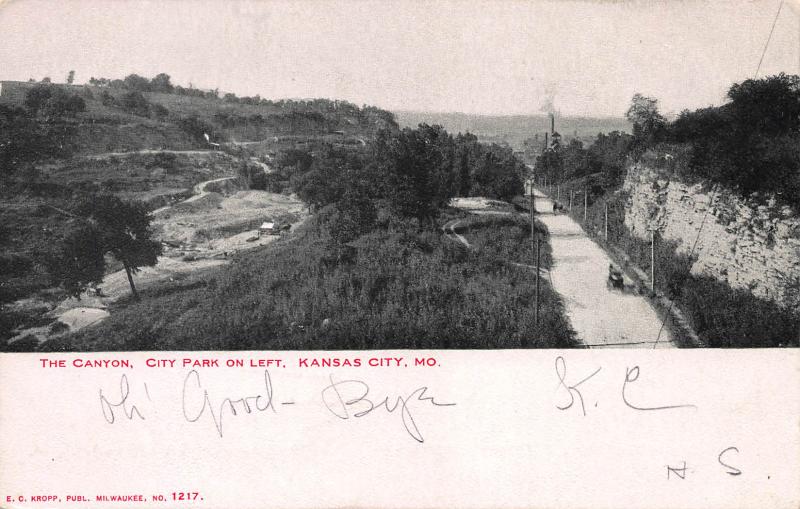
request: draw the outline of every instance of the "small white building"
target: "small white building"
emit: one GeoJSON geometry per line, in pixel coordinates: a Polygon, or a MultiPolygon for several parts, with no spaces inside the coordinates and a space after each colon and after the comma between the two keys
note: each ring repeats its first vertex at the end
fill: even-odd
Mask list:
{"type": "Polygon", "coordinates": [[[280,233],[279,229],[276,226],[274,222],[264,222],[259,228],[259,236],[264,235],[276,235],[280,233]]]}

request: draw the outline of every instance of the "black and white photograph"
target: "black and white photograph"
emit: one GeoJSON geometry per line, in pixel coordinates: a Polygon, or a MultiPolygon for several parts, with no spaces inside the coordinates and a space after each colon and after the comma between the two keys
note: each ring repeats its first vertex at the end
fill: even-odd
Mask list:
{"type": "Polygon", "coordinates": [[[800,504],[800,4],[797,0],[0,0],[0,509],[286,508],[796,509],[800,504]]]}
{"type": "Polygon", "coordinates": [[[0,12],[4,43],[0,53],[2,267],[2,348],[6,351],[252,350],[773,347],[797,346],[800,335],[800,92],[797,6],[787,2],[659,2],[321,3],[267,2],[38,2],[9,2],[0,12]]]}

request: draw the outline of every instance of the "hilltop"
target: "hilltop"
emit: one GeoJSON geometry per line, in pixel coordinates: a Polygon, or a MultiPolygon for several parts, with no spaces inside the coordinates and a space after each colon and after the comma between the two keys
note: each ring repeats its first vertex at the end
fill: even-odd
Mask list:
{"type": "MultiPolygon", "coordinates": [[[[249,142],[295,136],[326,138],[339,141],[373,135],[380,129],[397,130],[397,125],[391,113],[374,107],[366,106],[359,107],[345,101],[323,99],[270,101],[259,97],[239,97],[230,93],[220,96],[218,91],[208,91],[171,85],[168,76],[157,84],[152,84],[158,77],[149,80],[132,75],[123,80],[92,80],[91,84],[80,85],[7,81],[0,82],[0,108],[24,108],[27,94],[34,89],[55,91],[80,98],[85,106],[72,117],[56,120],[71,129],[68,141],[73,153],[83,154],[148,149],[169,149],[210,148],[208,143],[249,142]]],[[[51,125],[55,119],[46,119],[51,125]]]]}

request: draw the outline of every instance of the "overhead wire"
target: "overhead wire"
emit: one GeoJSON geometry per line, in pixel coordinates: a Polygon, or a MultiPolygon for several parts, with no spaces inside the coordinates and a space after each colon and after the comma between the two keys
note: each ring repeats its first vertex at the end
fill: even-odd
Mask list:
{"type": "MultiPolygon", "coordinates": [[[[715,184],[712,190],[711,199],[706,209],[695,239],[689,254],[690,260],[696,249],[708,215],[708,212],[712,209],[717,192],[717,185],[715,184]]],[[[757,78],[759,72],[768,48],[781,11],[785,0],[781,0],[764,47],[753,79],[757,78]]],[[[674,301],[670,299],[670,305],[660,328],[656,339],[653,345],[653,350],[657,347],[667,320],[671,315],[672,309],[674,306],[674,301]]]]}

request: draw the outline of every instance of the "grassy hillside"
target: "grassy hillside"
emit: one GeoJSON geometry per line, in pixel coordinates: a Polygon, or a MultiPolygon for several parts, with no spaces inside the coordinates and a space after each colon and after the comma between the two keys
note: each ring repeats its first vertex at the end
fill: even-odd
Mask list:
{"type": "Polygon", "coordinates": [[[0,305],[45,289],[49,283],[43,264],[48,252],[63,237],[70,219],[68,211],[82,194],[107,193],[148,203],[152,210],[191,196],[192,188],[201,181],[236,175],[242,164],[250,164],[253,157],[276,154],[285,149],[298,147],[310,150],[324,143],[363,146],[380,127],[395,128],[389,112],[332,101],[233,101],[215,97],[157,92],[141,92],[120,86],[77,85],[3,82],[0,98],[0,221],[0,305]],[[46,104],[34,110],[26,99],[35,90],[79,99],[83,106],[76,111],[52,113],[46,104]],[[259,140],[254,145],[228,146],[226,141],[259,140]],[[204,133],[220,144],[223,151],[218,151],[205,140],[204,133]],[[168,151],[193,151],[173,154],[168,151]]]}
{"type": "MultiPolygon", "coordinates": [[[[162,81],[131,77],[87,86],[21,84],[0,103],[0,157],[4,186],[0,192],[1,246],[0,336],[4,350],[449,348],[567,347],[576,344],[557,295],[543,281],[540,322],[535,321],[535,284],[528,266],[530,225],[519,217],[467,219],[464,212],[447,209],[455,196],[482,196],[506,201],[521,193],[525,166],[507,147],[482,145],[471,136],[454,136],[438,126],[399,130],[390,112],[333,100],[271,101],[176,87],[168,91],[162,81]],[[136,277],[141,302],[129,286],[117,252],[109,253],[104,237],[92,233],[98,218],[84,215],[80,204],[108,203],[109,195],[145,203],[149,210],[159,209],[140,235],[160,248],[136,277]],[[82,271],[86,255],[72,246],[70,234],[86,231],[94,242],[79,242],[100,251],[90,262],[100,272],[84,278],[82,271]],[[472,249],[443,234],[442,224],[456,217],[467,222],[472,249]],[[259,224],[280,224],[280,231],[260,232],[259,224]],[[94,325],[86,317],[104,320],[94,325]]],[[[549,262],[546,230],[538,224],[544,243],[544,264],[549,262]]]]}
{"type": "MultiPolygon", "coordinates": [[[[121,302],[107,321],[67,338],[44,344],[42,348],[55,350],[204,349],[268,349],[471,348],[568,347],[576,345],[558,298],[543,278],[541,322],[534,324],[535,284],[529,270],[513,265],[489,250],[470,250],[436,232],[407,227],[374,231],[359,238],[350,248],[336,247],[319,217],[306,226],[298,236],[236,258],[231,266],[217,271],[199,273],[183,281],[147,293],[141,303],[121,302]]],[[[474,226],[470,235],[480,237],[493,229],[474,226]]]]}
{"type": "MultiPolygon", "coordinates": [[[[247,98],[243,100],[224,99],[210,93],[206,96],[144,91],[115,86],[51,84],[47,86],[81,97],[86,108],[71,118],[61,120],[72,132],[63,134],[66,142],[79,154],[126,150],[209,148],[203,134],[207,133],[214,142],[257,141],[282,136],[320,137],[331,136],[341,139],[371,137],[380,129],[397,129],[391,113],[370,107],[359,107],[345,102],[325,100],[271,101],[247,98]]],[[[23,108],[27,92],[44,84],[19,82],[3,82],[0,107],[23,108]]]]}

